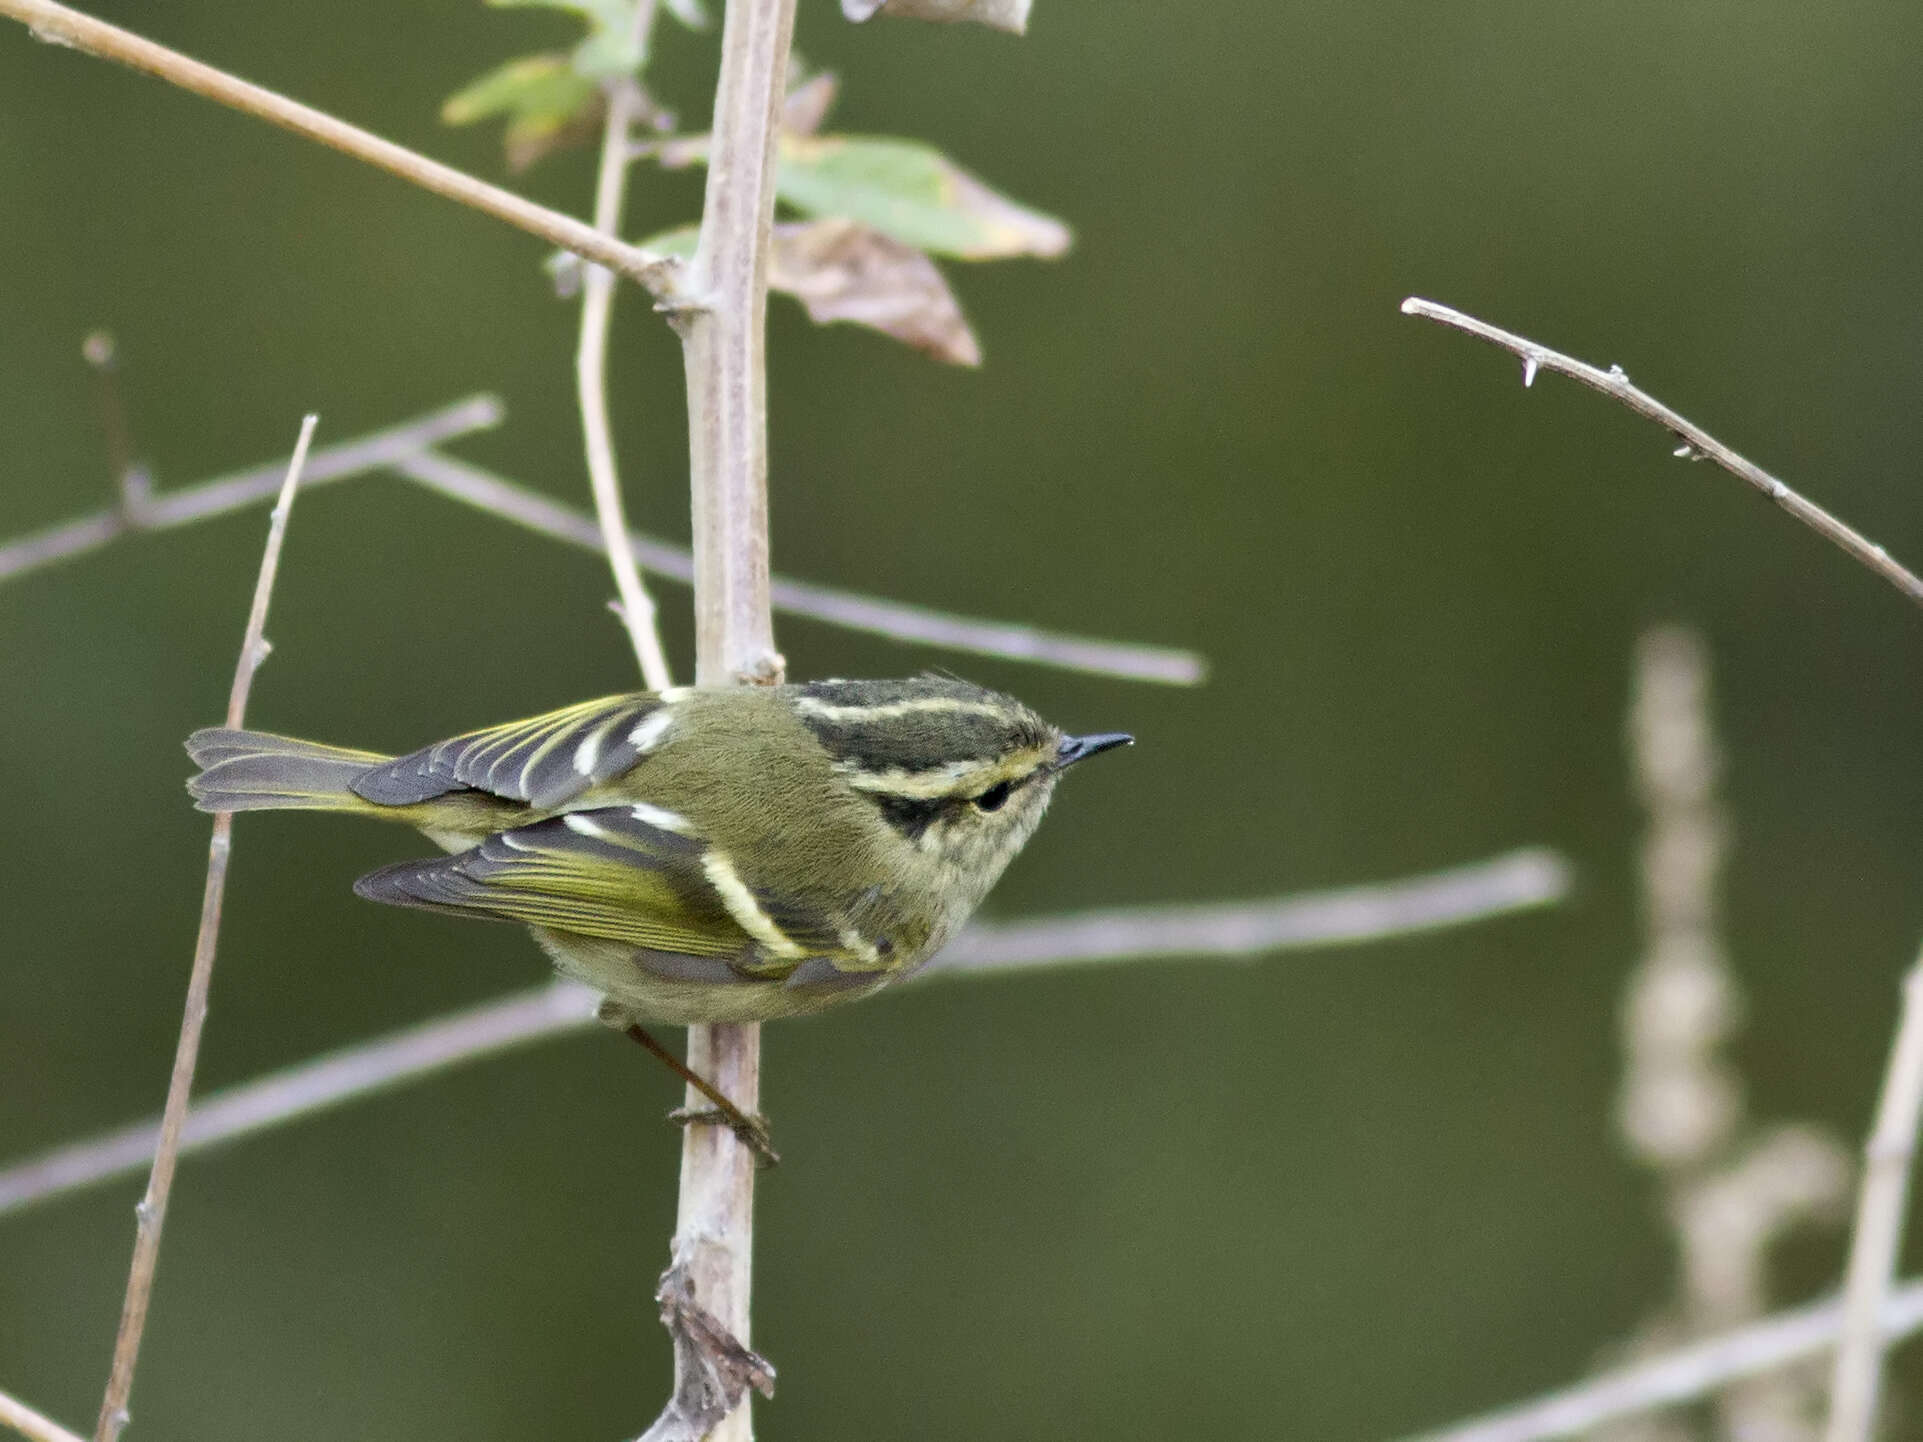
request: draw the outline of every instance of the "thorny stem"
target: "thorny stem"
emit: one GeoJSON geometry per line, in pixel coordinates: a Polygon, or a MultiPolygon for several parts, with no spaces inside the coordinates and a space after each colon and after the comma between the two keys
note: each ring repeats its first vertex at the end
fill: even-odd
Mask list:
{"type": "Polygon", "coordinates": [[[40,40],[69,46],[146,73],[329,146],[433,192],[504,221],[561,248],[627,275],[664,300],[675,295],[679,262],[625,244],[572,217],[556,212],[265,88],[255,85],[126,31],[49,0],[0,0],[0,15],[24,22],[40,40]]]}
{"type": "Polygon", "coordinates": [[[1402,313],[1436,321],[1506,349],[1522,359],[1524,386],[1530,385],[1540,369],[1562,374],[1620,402],[1633,412],[1660,425],[1681,443],[1676,454],[1687,459],[1709,458],[1896,587],[1912,601],[1923,605],[1923,580],[1893,559],[1887,551],[1661,402],[1632,384],[1619,365],[1602,370],[1447,306],[1411,296],[1401,303],[1402,313]]]}
{"type": "MultiPolygon", "coordinates": [[[[215,814],[201,915],[182,1024],[149,1186],[137,1208],[136,1241],[112,1365],[96,1428],[96,1442],[114,1442],[128,1420],[127,1406],[150,1300],[163,1224],[183,1131],[207,1006],[231,844],[232,813],[215,814]]],[[[241,728],[253,677],[268,651],[263,631],[291,507],[318,417],[306,416],[272,518],[227,707],[226,726],[241,728]]]]}

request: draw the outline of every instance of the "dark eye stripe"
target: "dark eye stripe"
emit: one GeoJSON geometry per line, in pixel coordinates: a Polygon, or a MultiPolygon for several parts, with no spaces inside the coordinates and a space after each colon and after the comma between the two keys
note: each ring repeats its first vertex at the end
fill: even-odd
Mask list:
{"type": "Polygon", "coordinates": [[[909,798],[880,793],[868,793],[869,799],[877,806],[884,818],[907,840],[917,841],[937,819],[955,808],[956,802],[949,798],[909,798]]]}

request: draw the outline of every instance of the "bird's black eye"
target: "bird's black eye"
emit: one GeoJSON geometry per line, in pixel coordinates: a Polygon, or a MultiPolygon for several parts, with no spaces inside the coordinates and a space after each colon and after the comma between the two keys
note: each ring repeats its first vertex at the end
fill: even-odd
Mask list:
{"type": "Polygon", "coordinates": [[[975,798],[974,804],[983,812],[992,812],[1001,808],[1009,798],[1012,790],[1012,782],[1004,780],[985,791],[975,798]]]}

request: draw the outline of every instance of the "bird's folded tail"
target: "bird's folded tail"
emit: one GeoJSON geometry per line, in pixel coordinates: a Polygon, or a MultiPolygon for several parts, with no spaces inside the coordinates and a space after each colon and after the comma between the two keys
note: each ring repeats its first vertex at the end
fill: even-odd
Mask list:
{"type": "Polygon", "coordinates": [[[229,812],[269,809],[314,809],[374,814],[385,810],[354,793],[352,784],[370,769],[391,759],[381,754],[329,746],[268,733],[224,728],[209,728],[195,731],[185,743],[190,757],[204,769],[186,784],[200,811],[229,812]]]}

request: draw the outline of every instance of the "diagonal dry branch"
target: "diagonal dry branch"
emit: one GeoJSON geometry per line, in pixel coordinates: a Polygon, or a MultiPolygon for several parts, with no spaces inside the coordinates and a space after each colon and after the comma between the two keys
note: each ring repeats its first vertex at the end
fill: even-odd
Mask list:
{"type": "Polygon", "coordinates": [[[678,298],[679,261],[628,245],[580,221],[475,178],[329,115],[50,0],[0,0],[0,15],[26,23],[37,39],[70,47],[135,69],[333,148],[419,186],[504,221],[554,245],[627,275],[662,299],[678,298]]]}
{"type": "MultiPolygon", "coordinates": [[[[1402,880],[1252,901],[1104,911],[971,927],[914,979],[1004,975],[1054,965],[1157,960],[1251,961],[1287,952],[1400,938],[1558,904],[1572,885],[1569,866],[1553,852],[1531,847],[1480,862],[1402,880]]],[[[183,1135],[183,1154],[209,1148],[544,1039],[586,1030],[593,1025],[598,996],[574,983],[556,981],[325,1054],[201,1098],[190,1113],[183,1135]]],[[[76,1142],[0,1169],[0,1216],[137,1171],[152,1151],[158,1128],[151,1120],[76,1142]]]]}
{"type": "Polygon", "coordinates": [[[59,1425],[46,1416],[5,1394],[0,1392],[0,1425],[9,1428],[34,1442],[82,1442],[78,1435],[59,1425]]]}
{"type": "MultiPolygon", "coordinates": [[[[129,1419],[127,1407],[148,1310],[167,1205],[186,1118],[207,1007],[231,845],[232,813],[219,813],[214,817],[200,922],[177,1049],[147,1192],[138,1207],[135,1246],[111,1368],[96,1428],[96,1442],[113,1442],[129,1419]]],[[[318,417],[312,413],[305,418],[274,509],[229,698],[225,723],[230,728],[242,727],[253,678],[268,651],[263,632],[291,508],[318,417]]]]}
{"type": "MultiPolygon", "coordinates": [[[[1085,637],[1016,624],[975,618],[776,575],[770,579],[771,596],[776,610],[895,640],[1121,679],[1182,686],[1199,684],[1206,677],[1206,661],[1194,651],[1085,637]]],[[[433,449],[440,442],[499,424],[504,414],[498,399],[480,394],[406,422],[313,452],[303,478],[303,489],[387,468],[433,492],[565,544],[606,556],[604,537],[596,519],[487,469],[433,449]]],[[[271,498],[280,483],[282,463],[275,462],[146,498],[136,511],[112,507],[0,545],[0,583],[99,549],[126,535],[208,520],[271,498]]],[[[687,585],[693,579],[691,552],[641,533],[628,533],[633,555],[649,572],[687,585]]]]}
{"type": "MultiPolygon", "coordinates": [[[[769,578],[770,597],[776,610],[899,641],[1134,681],[1183,686],[1199,685],[1207,676],[1207,661],[1195,651],[1086,637],[1016,624],[980,619],[776,575],[769,578]]],[[[605,554],[598,526],[592,518],[489,470],[433,449],[402,456],[391,467],[418,484],[558,541],[605,554]]],[[[631,537],[635,557],[648,571],[685,584],[694,580],[694,560],[689,550],[637,533],[631,537]]]]}
{"type": "Polygon", "coordinates": [[[1632,384],[1620,366],[1602,370],[1445,305],[1413,296],[1402,301],[1402,313],[1436,321],[1501,347],[1522,358],[1524,386],[1530,386],[1539,370],[1565,375],[1620,402],[1633,412],[1662,426],[1680,441],[1676,454],[1687,459],[1709,459],[1743,481],[1897,588],[1913,601],[1923,605],[1923,580],[1893,559],[1887,551],[1661,402],[1632,384]]]}

